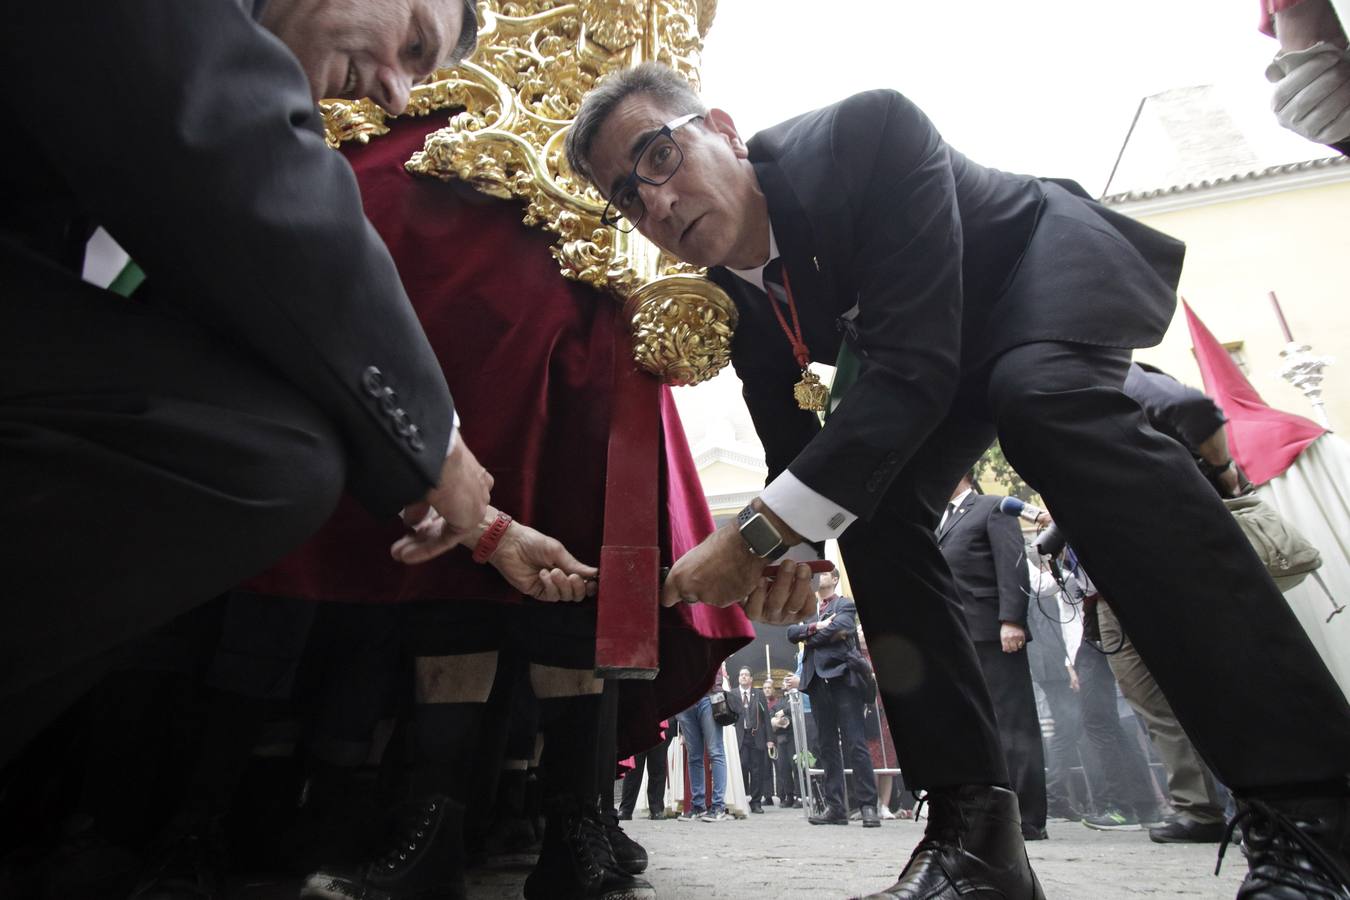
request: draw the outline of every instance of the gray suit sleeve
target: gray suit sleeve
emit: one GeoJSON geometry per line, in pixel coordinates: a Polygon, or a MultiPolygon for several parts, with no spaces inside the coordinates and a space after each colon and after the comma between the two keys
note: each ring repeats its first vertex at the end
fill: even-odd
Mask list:
{"type": "Polygon", "coordinates": [[[404,292],[390,255],[364,216],[353,172],[340,155],[326,148],[306,79],[292,53],[229,0],[188,2],[44,0],[10,7],[0,47],[23,89],[23,139],[37,142],[90,212],[144,269],[159,301],[173,306],[276,369],[333,419],[347,444],[350,488],[375,512],[391,511],[420,496],[435,482],[449,438],[453,409],[443,375],[404,292]],[[372,384],[394,391],[377,398],[372,384]]]}

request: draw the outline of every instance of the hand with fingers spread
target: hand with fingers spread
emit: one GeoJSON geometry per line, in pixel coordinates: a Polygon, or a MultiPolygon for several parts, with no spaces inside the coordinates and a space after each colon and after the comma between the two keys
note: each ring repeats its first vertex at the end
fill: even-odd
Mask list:
{"type": "Polygon", "coordinates": [[[490,498],[493,478],[478,462],[460,434],[455,434],[450,452],[445,458],[438,484],[428,492],[424,500],[404,509],[402,519],[412,532],[392,545],[391,554],[404,564],[415,564],[427,561],[466,541],[473,530],[481,521],[490,498]]]}

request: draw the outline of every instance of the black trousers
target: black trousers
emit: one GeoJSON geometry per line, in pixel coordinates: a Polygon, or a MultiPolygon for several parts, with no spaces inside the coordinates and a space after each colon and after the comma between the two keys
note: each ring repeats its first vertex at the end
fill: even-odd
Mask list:
{"type": "Polygon", "coordinates": [[[1054,723],[1054,731],[1046,749],[1046,790],[1048,804],[1053,807],[1080,806],[1073,795],[1071,773],[1072,767],[1082,764],[1086,778],[1094,795],[1106,789],[1088,757],[1079,752],[1083,735],[1082,714],[1079,694],[1071,689],[1069,681],[1040,682],[1046,697],[1054,723]]]}
{"type": "Polygon", "coordinates": [[[1023,823],[1044,828],[1047,813],[1046,774],[1041,731],[1026,649],[1010,654],[1004,653],[999,641],[979,641],[974,644],[993,703],[1000,739],[1013,789],[1017,794],[1023,823]]]}
{"type": "Polygon", "coordinates": [[[758,735],[751,735],[748,731],[744,734],[739,750],[742,771],[747,798],[751,801],[762,800],[772,794],[772,776],[770,772],[767,751],[767,736],[762,728],[758,735]]]}
{"type": "Polygon", "coordinates": [[[859,806],[877,806],[876,782],[864,731],[863,712],[865,700],[858,691],[848,685],[846,675],[827,680],[817,675],[809,685],[813,713],[819,730],[820,748],[819,760],[824,773],[823,797],[827,806],[835,810],[847,810],[844,769],[852,768],[855,799],[859,806]]]}
{"type": "Polygon", "coordinates": [[[1075,668],[1079,675],[1083,731],[1090,748],[1094,768],[1101,773],[1104,791],[1094,785],[1094,798],[1099,809],[1113,804],[1126,811],[1133,811],[1142,819],[1156,819],[1157,807],[1155,785],[1148,762],[1139,743],[1139,734],[1128,732],[1119,719],[1116,681],[1104,655],[1091,647],[1085,645],[1080,647],[1075,658],[1075,668]]]}
{"type": "Polygon", "coordinates": [[[27,739],[121,659],[129,641],[230,589],[275,561],[323,525],[343,490],[347,467],[341,441],[326,416],[308,399],[254,358],[190,322],[117,298],[37,265],[3,265],[7,286],[0,307],[0,563],[6,597],[0,608],[0,762],[13,754],[27,739]],[[33,340],[31,335],[61,335],[60,340],[33,340]]]}
{"type": "Polygon", "coordinates": [[[924,722],[924,727],[892,730],[898,754],[911,786],[929,789],[965,783],[1009,783],[992,705],[932,531],[952,486],[997,435],[1010,462],[1047,505],[1138,649],[1197,749],[1219,778],[1239,792],[1343,780],[1350,767],[1350,706],[1227,510],[1180,445],[1150,428],[1137,404],[1120,391],[1130,354],[1128,350],[1044,342],[1013,347],[961,384],[950,414],[900,470],[870,521],[856,522],[840,539],[861,620],[865,623],[883,698],[892,722],[924,722]],[[1260,660],[1260,678],[1251,677],[1255,660],[1260,660]]]}
{"type": "Polygon", "coordinates": [[[790,803],[796,799],[798,795],[796,767],[793,760],[794,744],[790,733],[786,736],[781,732],[776,732],[775,737],[776,758],[773,762],[775,768],[777,796],[783,802],[790,803]]]}
{"type": "Polygon", "coordinates": [[[645,767],[648,782],[647,793],[649,812],[664,813],[664,794],[667,775],[667,753],[670,741],[675,729],[672,724],[664,741],[660,744],[643,753],[636,754],[634,758],[634,768],[623,778],[620,811],[627,816],[631,817],[635,809],[645,767]]]}

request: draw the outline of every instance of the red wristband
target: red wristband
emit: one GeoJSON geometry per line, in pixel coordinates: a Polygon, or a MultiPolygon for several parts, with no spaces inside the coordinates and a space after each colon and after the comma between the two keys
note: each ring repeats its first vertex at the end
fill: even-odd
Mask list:
{"type": "Polygon", "coordinates": [[[496,550],[500,542],[513,520],[508,514],[499,511],[494,521],[479,539],[473,551],[472,556],[473,562],[481,564],[486,563],[496,550]]]}

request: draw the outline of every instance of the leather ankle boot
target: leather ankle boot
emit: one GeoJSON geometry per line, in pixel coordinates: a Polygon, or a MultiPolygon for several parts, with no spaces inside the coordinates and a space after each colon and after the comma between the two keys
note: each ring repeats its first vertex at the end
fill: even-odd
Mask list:
{"type": "MultiPolygon", "coordinates": [[[[1240,824],[1243,834],[1242,847],[1247,857],[1249,870],[1237,893],[1238,900],[1302,900],[1307,897],[1322,900],[1350,900],[1350,797],[1315,797],[1289,800],[1267,801],[1252,799],[1239,801],[1239,813],[1229,825],[1229,836],[1240,824]]],[[[1221,863],[1227,843],[1226,838],[1218,855],[1221,863]]]]}
{"type": "Polygon", "coordinates": [[[624,871],[617,862],[605,826],[598,813],[571,798],[558,798],[548,803],[546,828],[539,860],[525,882],[523,892],[525,900],[655,900],[655,892],[649,883],[624,871]]]}
{"type": "Polygon", "coordinates": [[[383,853],[371,861],[354,865],[323,866],[307,878],[300,892],[301,900],[465,900],[463,833],[463,807],[443,795],[433,795],[407,805],[383,853]]]}
{"type": "Polygon", "coordinates": [[[918,844],[897,883],[866,900],[1044,900],[1044,894],[1028,860],[1024,846],[1016,794],[1004,788],[980,785],[969,785],[928,792],[929,817],[924,839],[918,844]]]}

